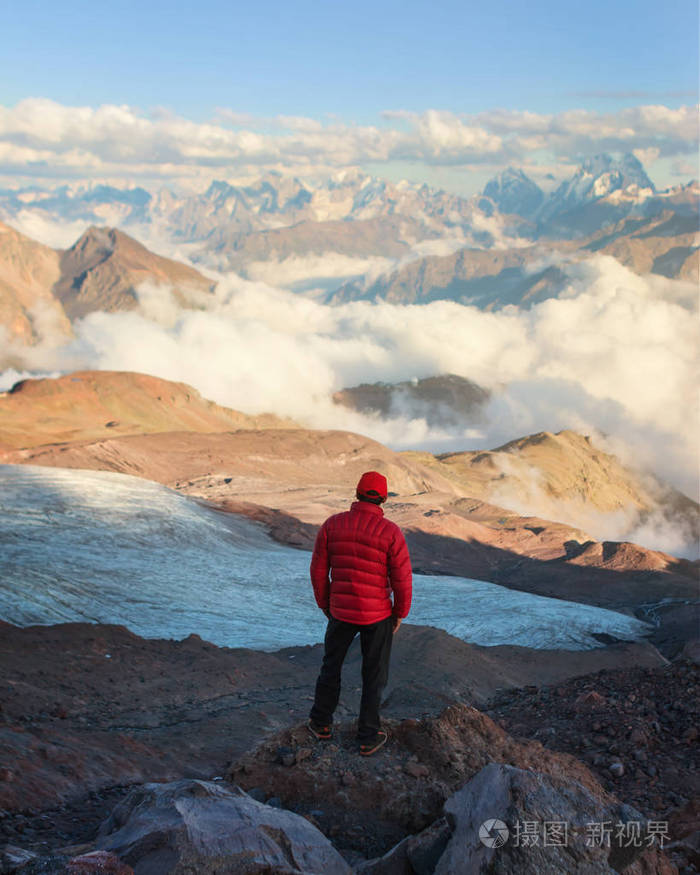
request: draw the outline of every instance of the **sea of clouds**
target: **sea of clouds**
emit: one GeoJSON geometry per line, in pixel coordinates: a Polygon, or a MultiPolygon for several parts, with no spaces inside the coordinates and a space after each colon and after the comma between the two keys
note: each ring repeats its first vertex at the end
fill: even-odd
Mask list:
{"type": "MultiPolygon", "coordinates": [[[[364,433],[396,449],[421,448],[439,451],[492,448],[514,438],[542,430],[554,432],[566,428],[596,436],[596,443],[634,467],[650,471],[695,499],[697,495],[697,290],[694,284],[653,276],[640,277],[606,255],[565,266],[570,284],[560,296],[526,310],[510,307],[492,313],[444,300],[416,307],[361,301],[330,307],[313,296],[230,274],[219,276],[215,295],[193,295],[191,310],[178,306],[169,288],[145,284],[139,290],[139,310],[117,313],[93,313],[76,323],[74,339],[60,338],[45,319],[43,340],[34,348],[0,344],[1,389],[28,374],[52,374],[80,369],[132,370],[191,384],[205,396],[221,404],[250,413],[273,412],[311,427],[345,429],[364,433]],[[361,383],[401,381],[447,373],[461,375],[492,391],[491,401],[476,420],[438,428],[407,406],[389,418],[362,414],[336,405],[331,398],[336,390],[361,383]]],[[[643,544],[689,556],[696,550],[685,533],[666,520],[646,520],[643,544]]],[[[596,537],[631,538],[640,520],[626,512],[577,521],[596,537]]],[[[528,512],[553,516],[542,495],[541,508],[530,506],[528,512]]]]}

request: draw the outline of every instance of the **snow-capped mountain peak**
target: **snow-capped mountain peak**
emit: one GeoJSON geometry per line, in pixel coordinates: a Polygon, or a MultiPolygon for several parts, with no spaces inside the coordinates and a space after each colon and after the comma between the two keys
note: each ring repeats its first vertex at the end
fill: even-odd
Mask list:
{"type": "Polygon", "coordinates": [[[653,194],[655,188],[638,159],[629,153],[619,157],[604,153],[585,160],[578,169],[572,178],[563,182],[552,195],[546,206],[546,212],[550,215],[611,194],[612,192],[625,190],[634,186],[638,189],[647,189],[653,194]]]}
{"type": "Polygon", "coordinates": [[[484,196],[489,198],[498,208],[501,213],[520,215],[526,217],[533,216],[541,206],[544,196],[542,189],[520,169],[509,167],[488,182],[483,192],[484,196]]]}

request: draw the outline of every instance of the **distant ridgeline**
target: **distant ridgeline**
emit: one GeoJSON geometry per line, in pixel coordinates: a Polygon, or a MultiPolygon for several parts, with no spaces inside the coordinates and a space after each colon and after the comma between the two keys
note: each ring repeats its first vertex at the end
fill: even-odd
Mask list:
{"type": "Polygon", "coordinates": [[[0,323],[12,337],[31,344],[42,331],[35,311],[50,312],[57,329],[70,333],[70,320],[96,310],[129,310],[138,306],[137,288],[144,282],[169,286],[182,307],[205,307],[215,284],[194,268],[154,253],[131,237],[155,236],[167,247],[187,245],[190,259],[204,269],[231,270],[254,279],[260,276],[296,289],[324,288],[327,302],[383,299],[396,303],[424,303],[440,299],[456,300],[490,310],[510,303],[525,307],[559,293],[566,283],[566,264],[599,253],[611,255],[634,271],[696,281],[698,269],[698,211],[700,188],[696,181],[658,192],[635,156],[603,154],[585,161],[572,177],[547,194],[520,169],[507,168],[485,186],[483,193],[467,198],[409,183],[394,184],[351,171],[314,184],[271,172],[254,184],[239,186],[218,180],[202,194],[177,194],[168,190],[122,189],[101,185],[85,188],[64,186],[51,191],[7,190],[0,192],[0,246],[0,323]],[[84,223],[86,231],[68,250],[54,250],[16,232],[32,215],[45,223],[84,223]],[[291,272],[273,273],[281,264],[293,266],[291,272]]]}

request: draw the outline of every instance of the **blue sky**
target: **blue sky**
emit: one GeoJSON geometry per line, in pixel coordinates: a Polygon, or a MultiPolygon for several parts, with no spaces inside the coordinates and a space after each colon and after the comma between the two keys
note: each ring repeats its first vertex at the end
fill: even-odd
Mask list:
{"type": "Polygon", "coordinates": [[[143,107],[163,106],[192,118],[204,119],[218,106],[267,115],[282,113],[322,117],[329,112],[364,124],[383,110],[437,108],[470,113],[501,106],[549,113],[574,106],[609,108],[650,98],[593,95],[639,93],[677,106],[698,84],[698,11],[694,0],[615,0],[574,3],[564,0],[465,2],[461,0],[382,2],[228,2],[206,0],[196,3],[128,0],[107,4],[69,0],[53,4],[28,0],[7,5],[3,17],[0,101],[8,106],[25,97],[49,97],[67,104],[127,103],[143,107]]]}
{"type": "MultiPolygon", "coordinates": [[[[284,2],[230,3],[220,0],[93,3],[73,0],[50,4],[43,0],[9,3],[3,14],[0,66],[0,109],[10,110],[29,98],[42,98],[64,107],[127,105],[143,118],[179,117],[194,123],[253,129],[260,135],[279,128],[278,116],[298,116],[332,125],[392,132],[423,128],[421,150],[400,145],[372,151],[368,133],[357,155],[324,156],[333,166],[349,162],[386,169],[389,176],[402,168],[429,179],[475,172],[474,163],[484,165],[483,177],[500,163],[512,160],[549,161],[557,149],[523,144],[500,151],[481,136],[481,153],[471,135],[460,128],[456,140],[441,127],[435,147],[435,117],[427,140],[421,114],[435,109],[456,120],[498,110],[553,116],[575,110],[586,110],[594,122],[639,106],[660,105],[671,110],[695,103],[698,78],[698,13],[696,0],[592,0],[586,4],[561,0],[468,2],[410,0],[383,2],[284,2]],[[255,119],[222,121],[220,109],[255,119]],[[386,110],[414,113],[408,120],[382,116],[386,110]],[[469,146],[461,154],[456,141],[469,146]]],[[[24,153],[26,167],[40,171],[60,136],[64,145],[59,164],[78,173],[78,151],[88,149],[86,164],[93,172],[120,173],[115,153],[95,157],[81,137],[68,137],[66,119],[40,133],[35,109],[29,134],[24,119],[0,128],[0,138],[8,136],[16,156],[0,167],[0,176],[20,173],[19,149],[31,146],[33,153],[24,153]]],[[[600,144],[573,138],[570,145],[580,155],[588,150],[635,147],[650,155],[657,136],[664,141],[663,118],[655,132],[646,119],[639,138],[600,137],[600,144]]],[[[692,151],[661,142],[656,171],[668,175],[674,160],[679,179],[692,151]]],[[[304,143],[267,150],[258,147],[255,160],[282,163],[294,159],[294,149],[303,151],[308,164],[311,132],[304,143]]],[[[232,149],[225,171],[234,173],[243,152],[232,149]]],[[[225,163],[221,155],[206,154],[200,163],[225,163]]],[[[489,122],[467,124],[502,136],[489,122]]],[[[621,114],[614,123],[623,131],[630,120],[621,114]]],[[[171,160],[172,148],[160,144],[160,152],[171,160]]],[[[559,141],[558,162],[568,145],[559,141]]],[[[130,150],[129,133],[125,133],[124,154],[130,150]]],[[[143,174],[143,161],[131,170],[143,174]]]]}

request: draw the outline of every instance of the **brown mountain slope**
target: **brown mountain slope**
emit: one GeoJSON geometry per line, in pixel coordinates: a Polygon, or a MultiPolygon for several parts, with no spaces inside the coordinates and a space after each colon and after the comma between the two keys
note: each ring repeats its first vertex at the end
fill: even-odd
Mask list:
{"type": "Polygon", "coordinates": [[[438,236],[436,232],[427,230],[422,224],[406,217],[389,216],[385,217],[350,221],[303,221],[290,226],[246,233],[231,233],[225,230],[215,232],[210,236],[211,249],[223,257],[228,268],[247,273],[246,268],[257,262],[280,261],[290,257],[322,256],[330,253],[359,258],[371,256],[395,257],[408,253],[411,243],[418,239],[432,239],[438,236]]]}
{"type": "Polygon", "coordinates": [[[465,494],[518,513],[535,515],[578,527],[593,537],[617,540],[653,519],[657,527],[665,527],[683,537],[688,545],[700,536],[700,507],[696,502],[649,474],[642,474],[623,465],[617,457],[601,450],[586,436],[567,430],[555,434],[544,432],[517,439],[493,450],[443,454],[433,462],[422,453],[418,457],[430,467],[437,464],[440,473],[449,478],[465,494]]]}
{"type": "MultiPolygon", "coordinates": [[[[590,552],[573,570],[569,562],[595,543],[578,528],[531,515],[525,516],[466,496],[440,472],[407,454],[397,453],[362,435],[337,431],[312,431],[301,429],[242,430],[222,433],[173,432],[111,437],[0,453],[0,462],[112,471],[152,479],[221,508],[262,522],[280,542],[311,549],[317,526],[330,514],[347,509],[361,472],[375,468],[386,473],[394,493],[387,504],[387,515],[405,530],[416,570],[493,580],[534,592],[609,606],[632,601],[646,603],[668,596],[687,597],[694,589],[694,582],[663,573],[658,580],[627,580],[624,574],[598,580],[595,572],[606,564],[618,545],[607,545],[599,557],[590,552]],[[543,579],[542,567],[549,567],[550,579],[543,579]],[[523,559],[532,562],[531,570],[523,567],[523,559]]],[[[677,563],[672,556],[639,547],[614,567],[621,572],[676,571],[677,563]]]]}
{"type": "MultiPolygon", "coordinates": [[[[290,512],[314,523],[316,516],[304,517],[303,509],[315,491],[314,508],[333,506],[362,472],[375,467],[386,472],[396,493],[413,496],[412,501],[443,507],[468,499],[481,508],[472,521],[490,525],[500,517],[527,514],[564,523],[568,532],[586,530],[585,521],[614,514],[641,515],[663,509],[697,525],[699,505],[650,476],[642,476],[596,446],[591,439],[570,431],[529,435],[492,450],[451,453],[438,456],[425,452],[396,452],[367,437],[340,431],[310,431],[271,415],[251,416],[209,402],[190,386],[130,372],[95,371],[70,374],[56,379],[24,380],[0,397],[0,449],[29,451],[5,461],[34,460],[42,464],[106,469],[133,473],[171,485],[188,483],[195,490],[200,479],[219,492],[212,479],[219,473],[236,475],[240,482],[223,490],[225,500],[236,496],[290,512]],[[264,495],[292,490],[281,502],[264,500],[264,495]],[[227,434],[204,441],[195,435],[203,433],[227,434]],[[154,443],[144,437],[156,433],[170,433],[154,443]]],[[[453,509],[457,528],[465,508],[453,509]]]]}
{"type": "Polygon", "coordinates": [[[1,461],[121,472],[153,480],[195,495],[203,494],[215,502],[241,498],[271,508],[279,508],[314,522],[320,520],[327,509],[343,506],[363,471],[375,468],[385,471],[395,490],[403,495],[445,494],[455,498],[456,490],[440,473],[403,456],[364,436],[343,431],[320,431],[297,428],[239,428],[201,434],[187,430],[112,436],[109,429],[97,439],[86,439],[64,444],[47,444],[0,454],[1,461]]]}
{"type": "Polygon", "coordinates": [[[698,278],[698,247],[700,240],[697,215],[685,216],[667,210],[649,220],[626,220],[611,228],[607,228],[586,245],[585,249],[601,252],[613,256],[621,263],[641,275],[652,273],[668,277],[697,282],[698,278]]]}
{"type": "Polygon", "coordinates": [[[544,432],[517,439],[493,450],[453,453],[440,456],[441,470],[448,467],[456,481],[471,494],[496,503],[507,495],[517,504],[532,504],[550,497],[553,502],[567,501],[584,503],[601,512],[608,512],[627,507],[647,509],[656,502],[648,486],[638,475],[625,468],[616,457],[598,450],[588,437],[566,430],[555,434],[544,432]]]}
{"type": "Polygon", "coordinates": [[[60,303],[50,291],[60,275],[59,256],[56,251],[25,236],[5,224],[0,223],[0,329],[4,328],[8,339],[28,344],[34,343],[47,332],[71,336],[70,324],[60,303]]]}
{"type": "Polygon", "coordinates": [[[224,432],[244,429],[273,427],[278,428],[294,427],[293,423],[271,415],[249,416],[221,406],[205,399],[192,387],[146,375],[127,372],[91,371],[74,373],[55,379],[24,380],[5,393],[0,393],[0,448],[34,447],[44,444],[62,444],[75,441],[91,441],[120,435],[178,431],[203,432],[224,432]]]}
{"type": "Polygon", "coordinates": [[[610,255],[640,275],[652,274],[697,282],[699,261],[698,246],[699,240],[697,215],[685,215],[666,210],[650,218],[626,218],[580,240],[548,240],[532,246],[507,249],[463,249],[448,255],[421,258],[379,277],[368,288],[360,283],[349,283],[329,295],[328,301],[338,303],[359,299],[384,300],[398,304],[427,303],[434,300],[454,300],[488,309],[500,308],[509,304],[527,306],[557,295],[567,283],[566,266],[541,264],[543,259],[551,260],[553,253],[560,252],[567,260],[588,258],[593,251],[610,255]]]}
{"type": "MultiPolygon", "coordinates": [[[[70,320],[97,310],[110,312],[135,308],[138,304],[136,290],[144,282],[171,287],[176,300],[184,307],[198,307],[214,289],[214,283],[189,266],[154,254],[132,238],[118,230],[89,228],[69,250],[53,250],[0,223],[0,330],[10,340],[25,345],[47,338],[55,340],[72,335],[70,320]]],[[[0,368],[16,366],[10,353],[0,357],[0,368]]]]}
{"type": "Polygon", "coordinates": [[[90,227],[72,247],[60,255],[60,278],[52,289],[72,320],[95,310],[111,312],[132,309],[137,306],[136,288],[145,281],[174,287],[174,293],[180,304],[189,303],[193,294],[211,294],[214,284],[193,268],[155,254],[127,235],[116,229],[90,227]]]}
{"type": "Polygon", "coordinates": [[[557,294],[566,278],[557,267],[548,267],[533,270],[531,266],[544,255],[541,249],[535,246],[500,250],[464,249],[449,255],[425,257],[412,262],[390,274],[381,276],[368,288],[354,284],[345,285],[328,296],[329,303],[338,303],[359,299],[382,299],[394,304],[414,304],[446,299],[467,303],[473,300],[478,305],[489,309],[510,304],[530,304],[557,294]]]}

